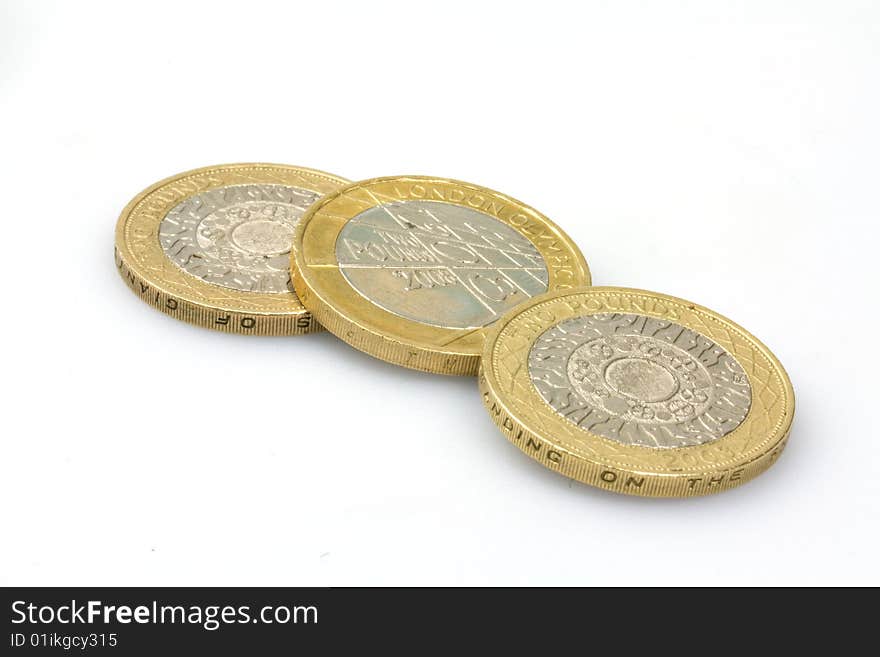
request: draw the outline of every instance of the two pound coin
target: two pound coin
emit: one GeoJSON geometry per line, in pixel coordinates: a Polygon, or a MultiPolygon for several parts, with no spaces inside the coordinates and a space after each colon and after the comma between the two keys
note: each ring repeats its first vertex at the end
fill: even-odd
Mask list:
{"type": "Polygon", "coordinates": [[[407,176],[379,178],[353,184],[325,197],[309,210],[298,225],[292,249],[292,273],[295,289],[304,305],[326,329],[354,347],[383,360],[406,367],[435,373],[476,375],[487,328],[512,308],[540,293],[590,285],[590,274],[583,256],[568,236],[537,210],[500,193],[468,183],[440,178],[407,176]]]}
{"type": "Polygon", "coordinates": [[[746,330],[707,308],[663,294],[625,288],[595,287],[537,297],[500,320],[486,340],[479,380],[485,406],[504,435],[521,450],[544,465],[571,478],[615,492],[654,497],[682,497],[712,493],[735,487],[759,475],[774,463],[787,442],[794,414],[794,391],[785,370],[769,350],[746,330]]]}
{"type": "Polygon", "coordinates": [[[158,182],[135,197],[122,212],[116,227],[115,261],[122,278],[139,297],[165,313],[197,325],[232,333],[283,335],[306,333],[321,329],[293,292],[289,272],[290,245],[298,221],[315,201],[349,182],[337,176],[306,168],[273,164],[228,164],[188,171],[158,182]]]}

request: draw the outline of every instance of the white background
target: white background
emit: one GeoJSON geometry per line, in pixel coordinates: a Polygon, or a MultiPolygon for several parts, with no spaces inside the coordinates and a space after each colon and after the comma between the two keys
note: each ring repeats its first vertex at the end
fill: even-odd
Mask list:
{"type": "Polygon", "coordinates": [[[880,584],[880,471],[877,255],[880,164],[880,5],[876,2],[410,2],[14,2],[0,1],[0,179],[2,183],[2,455],[0,461],[0,583],[25,585],[660,584],[880,584]],[[327,334],[285,339],[225,335],[177,322],[142,303],[118,278],[112,259],[114,222],[127,200],[153,181],[191,167],[238,161],[284,162],[328,170],[353,179],[413,172],[459,178],[507,192],[550,215],[583,247],[597,284],[628,285],[674,294],[714,308],[750,329],[776,353],[793,378],[799,406],[788,450],[770,471],[739,489],[708,498],[663,501],[616,496],[569,481],[530,460],[502,437],[483,410],[474,380],[409,372],[362,355],[327,334]]]}

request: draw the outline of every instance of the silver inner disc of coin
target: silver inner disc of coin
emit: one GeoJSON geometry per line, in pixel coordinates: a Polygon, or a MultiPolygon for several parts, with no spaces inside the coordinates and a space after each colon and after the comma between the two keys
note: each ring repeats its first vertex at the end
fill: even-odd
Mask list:
{"type": "Polygon", "coordinates": [[[743,368],[726,350],[705,336],[676,323],[636,314],[605,313],[567,319],[546,330],[533,344],[528,357],[530,379],[541,397],[562,417],[583,429],[623,444],[659,448],[674,448],[709,443],[731,432],[743,422],[751,406],[751,385],[743,368]]]}
{"type": "Polygon", "coordinates": [[[295,226],[310,205],[321,197],[317,192],[297,187],[277,184],[241,184],[216,188],[188,198],[168,212],[159,226],[159,240],[165,254],[180,269],[211,284],[242,291],[266,293],[291,293],[289,253],[295,226]]]}
{"type": "Polygon", "coordinates": [[[483,327],[493,322],[509,309],[548,289],[548,271],[542,256],[531,242],[512,228],[485,213],[469,208],[436,201],[409,200],[382,204],[361,212],[346,223],[336,241],[336,255],[341,272],[352,287],[373,303],[398,316],[433,326],[462,329],[483,327]]]}

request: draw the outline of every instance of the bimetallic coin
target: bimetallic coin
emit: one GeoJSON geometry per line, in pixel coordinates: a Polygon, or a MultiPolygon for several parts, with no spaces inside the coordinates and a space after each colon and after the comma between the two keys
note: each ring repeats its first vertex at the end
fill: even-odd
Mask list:
{"type": "Polygon", "coordinates": [[[348,186],[315,204],[301,221],[293,241],[292,273],[296,292],[321,323],[346,342],[383,360],[420,370],[452,374],[476,374],[486,328],[511,309],[540,293],[590,284],[589,272],[581,253],[558,227],[532,208],[496,192],[467,183],[427,177],[396,177],[370,180],[348,186]]]}
{"type": "Polygon", "coordinates": [[[167,313],[193,323],[228,332],[275,335],[307,333],[321,328],[297,298],[289,278],[290,245],[297,223],[309,207],[322,196],[343,186],[348,181],[330,174],[292,166],[267,164],[230,164],[194,170],[166,179],[142,192],[124,209],[116,228],[116,262],[122,277],[141,298],[167,313]]]}
{"type": "Polygon", "coordinates": [[[575,479],[613,491],[646,496],[684,496],[711,493],[737,486],[767,469],[784,449],[794,414],[794,392],[784,369],[765,346],[739,326],[707,309],[673,297],[639,290],[598,287],[577,291],[540,296],[506,316],[487,339],[481,365],[480,384],[488,410],[505,435],[521,449],[545,465],[575,479]]]}

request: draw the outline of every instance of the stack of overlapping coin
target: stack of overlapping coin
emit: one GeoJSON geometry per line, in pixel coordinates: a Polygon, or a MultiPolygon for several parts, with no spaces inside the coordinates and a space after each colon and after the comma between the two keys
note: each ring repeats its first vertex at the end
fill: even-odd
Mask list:
{"type": "Polygon", "coordinates": [[[624,288],[592,287],[586,260],[568,236],[540,212],[510,197],[470,183],[422,176],[386,177],[351,183],[337,176],[305,168],[267,164],[236,164],[203,168],[166,179],[141,192],[122,212],[116,231],[116,262],[122,277],[141,298],[169,314],[199,325],[236,333],[295,335],[325,328],[355,348],[389,362],[429,372],[477,376],[487,410],[508,440],[544,465],[574,479],[616,492],[657,497],[701,495],[738,486],[771,466],[785,445],[794,415],[793,389],[784,369],[764,345],[736,324],[701,306],[666,295],[624,288]]]}

